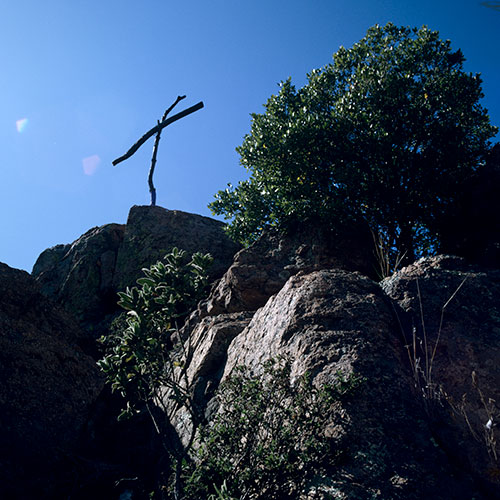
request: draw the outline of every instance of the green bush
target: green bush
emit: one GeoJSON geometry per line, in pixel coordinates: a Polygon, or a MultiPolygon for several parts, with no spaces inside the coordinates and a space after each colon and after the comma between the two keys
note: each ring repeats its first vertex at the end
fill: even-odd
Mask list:
{"type": "Polygon", "coordinates": [[[139,401],[146,404],[162,402],[158,392],[163,386],[172,389],[174,395],[182,405],[188,396],[179,380],[180,374],[175,372],[180,360],[178,349],[174,349],[174,338],[179,324],[205,294],[208,282],[207,271],[213,259],[209,254],[194,253],[189,261],[184,251],[174,248],[171,252],[165,256],[164,262],[158,262],[147,269],[143,269],[145,276],[137,280],[138,285],[118,294],[120,298],[118,304],[127,311],[125,318],[121,317],[107,336],[101,338],[107,353],[98,363],[113,391],[117,391],[125,398],[126,406],[120,417],[130,416],[135,411],[139,401]]]}
{"type": "Polygon", "coordinates": [[[222,384],[217,393],[218,411],[209,425],[200,431],[198,454],[186,468],[185,499],[216,498],[241,498],[252,499],[263,498],[282,499],[297,498],[312,478],[318,475],[334,462],[337,452],[325,434],[326,426],[335,422],[339,400],[351,391],[361,381],[355,377],[344,377],[340,372],[332,385],[319,387],[313,385],[308,375],[300,377],[293,385],[290,381],[290,363],[282,359],[264,363],[262,376],[252,375],[247,368],[240,367],[222,384]]]}
{"type": "Polygon", "coordinates": [[[480,77],[463,71],[464,57],[460,50],[453,52],[450,42],[441,40],[438,32],[426,28],[412,29],[388,24],[384,27],[376,26],[369,29],[365,37],[349,49],[341,48],[333,57],[333,63],[310,73],[306,85],[298,91],[289,80],[282,82],[279,93],[270,97],[262,114],[253,114],[251,130],[238,150],[242,165],[251,173],[248,179],[217,193],[210,207],[214,214],[223,215],[229,222],[228,231],[233,238],[244,243],[252,242],[269,224],[285,229],[290,223],[315,221],[327,226],[355,220],[366,221],[375,233],[382,235],[386,245],[410,261],[416,253],[425,254],[439,245],[439,221],[445,213],[453,211],[458,193],[466,188],[468,180],[479,167],[491,146],[488,141],[496,132],[479,100],[483,97],[480,77]]]}

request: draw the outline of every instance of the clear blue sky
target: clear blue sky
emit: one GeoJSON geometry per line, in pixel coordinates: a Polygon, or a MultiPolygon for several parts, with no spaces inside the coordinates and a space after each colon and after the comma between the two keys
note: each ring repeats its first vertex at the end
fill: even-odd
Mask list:
{"type": "Polygon", "coordinates": [[[216,191],[245,177],[245,171],[239,164],[235,148],[250,129],[250,113],[263,111],[262,105],[277,88],[277,83],[291,75],[295,85],[303,86],[307,71],[326,65],[341,45],[348,47],[364,36],[370,26],[391,21],[399,25],[430,26],[465,52],[467,71],[483,74],[484,104],[489,110],[493,124],[500,125],[500,58],[499,54],[500,10],[483,6],[476,0],[431,0],[415,1],[389,0],[182,0],[20,0],[3,2],[0,23],[0,165],[2,176],[0,186],[0,261],[30,271],[39,253],[52,245],[71,242],[92,227],[112,222],[125,223],[130,206],[150,203],[147,180],[153,142],[149,141],[130,159],[114,168],[110,162],[124,153],[144,133],[152,127],[179,93],[188,95],[176,112],[203,99],[205,108],[168,127],[162,135],[155,178],[158,195],[157,205],[210,216],[207,206],[216,191]]]}

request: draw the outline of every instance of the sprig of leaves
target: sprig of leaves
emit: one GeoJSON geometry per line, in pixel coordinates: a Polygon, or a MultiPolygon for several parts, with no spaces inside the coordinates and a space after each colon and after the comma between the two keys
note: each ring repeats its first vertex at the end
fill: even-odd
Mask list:
{"type": "Polygon", "coordinates": [[[125,318],[121,317],[109,333],[101,339],[106,348],[106,354],[98,363],[113,391],[119,392],[125,399],[126,404],[120,418],[130,416],[137,411],[138,402],[148,403],[157,398],[161,387],[168,387],[174,389],[172,393],[180,402],[187,397],[181,389],[174,375],[175,369],[178,365],[178,352],[174,347],[173,337],[180,322],[195,306],[205,293],[208,282],[208,269],[214,259],[208,254],[195,253],[188,262],[186,251],[174,248],[165,258],[148,268],[143,269],[144,277],[137,279],[138,285],[119,293],[119,305],[127,311],[125,318]]]}

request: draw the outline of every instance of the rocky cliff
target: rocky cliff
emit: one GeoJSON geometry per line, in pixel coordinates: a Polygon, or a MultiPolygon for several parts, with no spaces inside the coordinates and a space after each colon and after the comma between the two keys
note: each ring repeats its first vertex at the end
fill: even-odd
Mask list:
{"type": "MultiPolygon", "coordinates": [[[[500,497],[500,454],[497,423],[500,415],[500,270],[476,267],[457,257],[439,256],[420,260],[379,283],[374,281],[370,235],[358,229],[334,237],[316,228],[300,228],[284,237],[270,231],[249,248],[240,250],[225,237],[221,224],[208,218],[151,207],[133,207],[126,226],[112,224],[91,230],[71,245],[62,245],[43,252],[32,271],[38,283],[25,273],[0,267],[0,333],[4,346],[1,364],[3,386],[0,401],[8,451],[1,460],[5,473],[1,480],[14,495],[17,480],[9,480],[10,471],[21,468],[30,473],[29,490],[48,494],[34,478],[45,472],[59,479],[51,497],[68,498],[68,484],[60,478],[65,465],[74,473],[74,456],[87,460],[71,497],[104,491],[108,482],[107,498],[117,498],[124,492],[119,458],[127,445],[153,469],[156,462],[154,438],[144,421],[122,427],[112,424],[112,399],[102,391],[102,381],[91,359],[81,351],[82,337],[88,344],[106,324],[105,318],[115,313],[115,291],[134,283],[142,267],[150,265],[172,247],[213,253],[216,263],[212,277],[215,282],[209,297],[196,307],[180,333],[193,352],[187,362],[188,383],[197,404],[210,414],[212,398],[219,384],[243,363],[258,373],[264,361],[281,354],[292,360],[292,378],[309,371],[315,383],[330,382],[338,371],[362,377],[363,383],[338,410],[341,424],[327,433],[344,459],[314,486],[319,498],[358,499],[483,499],[500,497]],[[46,443],[31,453],[26,442],[46,443]]],[[[182,441],[190,424],[187,414],[180,409],[171,421],[182,441]]],[[[126,489],[133,498],[141,498],[137,482],[126,489]]],[[[132,464],[127,470],[131,477],[145,472],[132,464]]]]}
{"type": "Polygon", "coordinates": [[[63,488],[70,488],[72,467],[69,457],[74,456],[81,433],[89,419],[94,404],[103,388],[104,380],[93,360],[80,349],[77,344],[84,334],[74,319],[59,306],[43,295],[34,279],[25,272],[0,264],[0,489],[0,498],[49,498],[53,491],[54,482],[60,482],[63,488]]]}

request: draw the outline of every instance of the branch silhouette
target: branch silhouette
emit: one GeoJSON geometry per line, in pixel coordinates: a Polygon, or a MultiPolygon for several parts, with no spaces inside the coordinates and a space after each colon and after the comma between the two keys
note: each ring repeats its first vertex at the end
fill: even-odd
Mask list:
{"type": "Polygon", "coordinates": [[[484,1],[479,3],[481,4],[480,5],[493,10],[498,11],[500,12],[500,2],[496,2],[484,1]]]}
{"type": "MultiPolygon", "coordinates": [[[[156,205],[156,190],[153,183],[153,176],[156,164],[156,161],[160,138],[161,138],[161,130],[159,130],[156,135],[153,150],[150,169],[148,177],[148,183],[151,196],[151,205],[154,206],[156,205]]],[[[186,97],[185,95],[181,96],[178,96],[174,103],[167,109],[163,115],[162,119],[158,121],[158,125],[166,120],[167,116],[170,112],[180,101],[186,97]]]]}
{"type": "Polygon", "coordinates": [[[165,120],[159,124],[154,127],[145,134],[123,155],[112,162],[113,165],[115,166],[132,156],[148,139],[161,130],[172,123],[204,107],[202,100],[200,102],[188,108],[165,120]]]}

